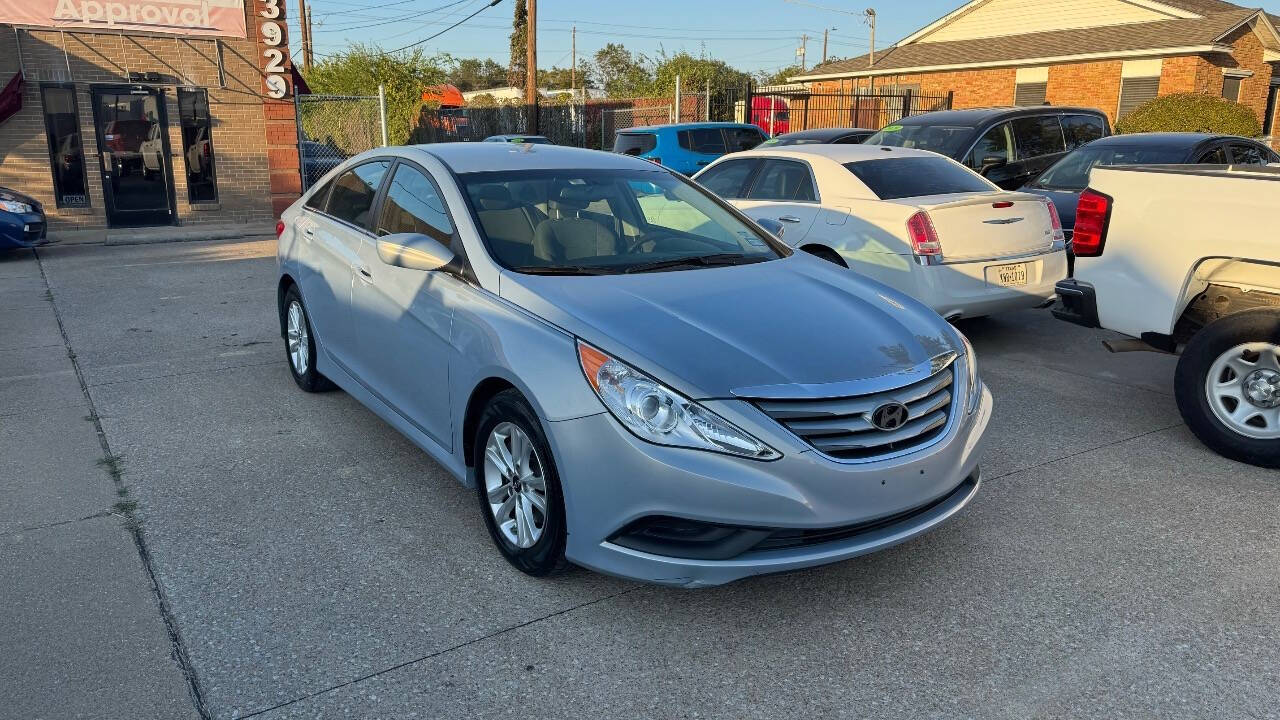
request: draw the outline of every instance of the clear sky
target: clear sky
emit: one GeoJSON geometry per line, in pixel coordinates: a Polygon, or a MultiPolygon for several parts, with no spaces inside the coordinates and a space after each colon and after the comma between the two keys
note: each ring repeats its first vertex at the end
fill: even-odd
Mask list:
{"type": "MultiPolygon", "coordinates": [[[[685,50],[695,55],[703,53],[745,70],[776,69],[795,63],[802,34],[807,34],[808,65],[821,61],[823,28],[830,28],[828,51],[831,57],[857,56],[868,51],[870,30],[855,14],[874,6],[877,13],[877,47],[886,46],[962,5],[964,0],[898,0],[871,5],[845,0],[635,0],[538,0],[538,47],[540,68],[570,65],[570,27],[577,25],[577,57],[587,59],[609,41],[652,56],[663,48],[669,53],[685,50]],[[812,6],[843,9],[841,13],[812,6]]],[[[427,38],[485,6],[490,0],[308,0],[317,55],[338,51],[352,42],[374,43],[391,50],[427,38]]],[[[421,45],[428,53],[445,52],[458,57],[488,57],[507,64],[513,4],[524,0],[502,0],[461,25],[421,45]]],[[[1247,3],[1280,15],[1280,0],[1253,0],[1247,3]]],[[[290,47],[297,57],[301,46],[295,23],[291,21],[290,47]]],[[[297,0],[286,0],[291,18],[296,18],[297,0]]]]}

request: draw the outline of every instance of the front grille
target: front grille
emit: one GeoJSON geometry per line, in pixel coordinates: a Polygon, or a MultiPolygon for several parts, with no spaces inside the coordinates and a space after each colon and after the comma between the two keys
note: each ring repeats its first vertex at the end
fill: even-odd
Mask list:
{"type": "Polygon", "coordinates": [[[756,400],[756,406],[823,454],[842,460],[868,460],[921,448],[942,436],[946,431],[951,413],[955,378],[954,361],[926,378],[900,388],[866,395],[808,400],[756,400]],[[872,423],[872,415],[878,407],[897,402],[908,408],[907,422],[892,430],[883,430],[872,423]]]}

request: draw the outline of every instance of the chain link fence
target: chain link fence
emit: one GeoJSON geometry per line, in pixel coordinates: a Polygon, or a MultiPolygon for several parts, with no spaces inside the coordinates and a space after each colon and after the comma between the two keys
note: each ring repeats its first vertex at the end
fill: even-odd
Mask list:
{"type": "Polygon", "coordinates": [[[385,101],[381,93],[375,96],[346,96],[297,94],[295,98],[302,180],[304,191],[347,158],[364,151],[387,144],[385,101]]]}

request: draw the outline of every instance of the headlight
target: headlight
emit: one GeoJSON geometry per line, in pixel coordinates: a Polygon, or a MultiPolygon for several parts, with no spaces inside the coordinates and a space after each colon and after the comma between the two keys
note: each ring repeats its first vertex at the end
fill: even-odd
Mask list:
{"type": "Polygon", "coordinates": [[[971,413],[977,408],[980,398],[980,385],[978,373],[976,354],[972,345],[965,335],[957,329],[957,333],[962,341],[965,349],[965,364],[967,371],[967,412],[971,413]]]}
{"type": "Polygon", "coordinates": [[[664,386],[656,380],[578,340],[577,345],[580,363],[588,382],[611,414],[641,439],[657,444],[714,451],[761,460],[770,460],[782,457],[779,453],[710,410],[664,386]]]}
{"type": "Polygon", "coordinates": [[[26,214],[31,213],[35,210],[31,205],[13,200],[0,200],[0,210],[4,210],[16,214],[26,214]]]}

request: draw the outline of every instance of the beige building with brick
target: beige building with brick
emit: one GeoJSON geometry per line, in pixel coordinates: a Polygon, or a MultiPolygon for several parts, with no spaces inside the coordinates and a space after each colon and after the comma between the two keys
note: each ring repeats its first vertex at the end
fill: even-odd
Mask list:
{"type": "Polygon", "coordinates": [[[1280,92],[1280,36],[1275,28],[1280,18],[1218,0],[973,0],[876,55],[828,62],[790,80],[808,83],[814,90],[848,92],[891,88],[938,96],[954,93],[954,108],[1048,104],[1094,107],[1106,112],[1112,122],[1146,101],[1160,95],[1191,91],[1219,95],[1251,107],[1274,146],[1280,147],[1276,97],[1280,92]]]}
{"type": "Polygon", "coordinates": [[[51,233],[126,227],[252,225],[270,233],[275,218],[300,192],[298,145],[283,0],[209,0],[195,4],[178,0],[106,0],[91,3],[30,0],[33,10],[0,9],[0,88],[16,76],[21,107],[0,101],[0,147],[0,184],[32,196],[44,204],[51,233]]]}

